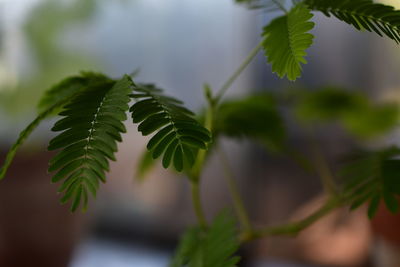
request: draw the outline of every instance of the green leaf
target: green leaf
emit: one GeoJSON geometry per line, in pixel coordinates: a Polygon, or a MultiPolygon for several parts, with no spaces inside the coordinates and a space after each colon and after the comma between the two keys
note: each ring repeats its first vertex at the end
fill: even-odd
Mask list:
{"type": "Polygon", "coordinates": [[[235,226],[234,220],[225,213],[222,213],[215,218],[213,222],[207,230],[197,227],[188,229],[183,236],[172,261],[169,267],[181,267],[185,266],[192,267],[235,267],[240,259],[238,256],[234,256],[239,247],[239,243],[235,226]]]}
{"type": "Polygon", "coordinates": [[[277,73],[278,76],[282,78],[286,75],[292,82],[301,76],[302,67],[301,64],[306,64],[307,62],[304,57],[307,55],[306,51],[312,44],[314,36],[308,32],[314,27],[314,23],[310,21],[313,16],[308,8],[304,5],[298,4],[289,11],[286,15],[276,18],[268,25],[264,29],[262,36],[264,38],[263,45],[268,62],[272,64],[272,71],[277,73]]]}
{"type": "Polygon", "coordinates": [[[155,133],[149,141],[147,145],[148,150],[151,151],[152,157],[155,159],[163,155],[163,164],[164,168],[168,168],[172,162],[177,171],[181,171],[186,167],[191,168],[195,162],[191,159],[192,154],[187,153],[191,148],[198,149],[207,149],[207,145],[211,139],[209,131],[193,118],[193,112],[183,107],[182,102],[174,98],[163,95],[162,90],[157,88],[152,85],[139,85],[134,87],[134,93],[130,96],[137,101],[130,109],[134,123],[139,123],[138,129],[143,135],[147,135],[155,133]],[[183,156],[184,152],[188,157],[186,161],[183,156]]]}
{"type": "Polygon", "coordinates": [[[358,30],[365,30],[376,33],[381,36],[385,35],[397,43],[400,43],[400,11],[396,10],[391,6],[375,3],[370,0],[305,0],[304,2],[310,9],[323,12],[328,17],[333,16],[353,26],[358,30]]]}
{"type": "Polygon", "coordinates": [[[267,148],[278,151],[283,149],[286,138],[286,134],[283,120],[278,110],[277,110],[274,98],[269,94],[259,94],[236,100],[229,100],[222,103],[218,109],[215,116],[215,123],[213,135],[217,136],[220,134],[235,138],[251,138],[256,140],[267,146],[267,148]]]}
{"type": "Polygon", "coordinates": [[[98,84],[110,82],[111,80],[103,74],[88,72],[81,72],[80,75],[68,77],[63,80],[50,88],[44,94],[40,100],[38,106],[39,110],[44,110],[48,108],[55,103],[63,99],[68,98],[94,84],[98,84]]]}
{"type": "Polygon", "coordinates": [[[72,201],[71,211],[75,211],[82,203],[82,210],[87,210],[88,190],[95,197],[99,182],[105,182],[105,172],[109,170],[109,160],[115,160],[114,153],[117,149],[116,143],[121,140],[120,134],[126,131],[122,122],[127,118],[125,114],[127,110],[133,83],[129,77],[125,76],[117,82],[111,81],[93,84],[73,98],[60,114],[65,117],[58,121],[52,129],[54,131],[64,131],[49,142],[48,150],[62,149],[50,162],[49,171],[57,171],[52,180],[54,182],[64,181],[59,190],[65,193],[60,202],[72,201]]]}

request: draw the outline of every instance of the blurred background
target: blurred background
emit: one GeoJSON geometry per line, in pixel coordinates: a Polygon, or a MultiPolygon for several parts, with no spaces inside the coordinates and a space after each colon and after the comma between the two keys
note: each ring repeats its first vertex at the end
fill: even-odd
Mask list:
{"type": "MultiPolygon", "coordinates": [[[[35,117],[37,103],[44,90],[63,78],[83,70],[100,71],[115,78],[138,70],[136,81],[154,83],[185,102],[188,107],[198,112],[205,103],[202,88],[205,82],[218,89],[258,42],[263,26],[278,14],[247,9],[231,0],[113,0],[0,0],[0,154],[2,159],[25,125],[35,117]]],[[[121,144],[106,185],[102,187],[96,200],[91,202],[88,213],[72,215],[66,206],[59,206],[56,188],[46,171],[51,154],[46,151],[46,145],[52,135],[49,129],[54,119],[41,125],[19,152],[5,180],[0,182],[0,267],[28,266],[111,267],[140,266],[153,267],[166,266],[185,226],[195,223],[188,181],[183,176],[169,172],[158,166],[142,181],[136,178],[136,165],[145,147],[146,139],[136,132],[136,127],[127,122],[128,132],[121,144]]],[[[243,259],[241,266],[264,267],[336,266],[340,267],[399,266],[399,239],[393,238],[396,233],[382,233],[378,227],[397,229],[399,218],[376,223],[377,230],[373,231],[363,209],[350,213],[344,208],[328,216],[295,238],[269,238],[246,245],[241,252],[243,259]]],[[[311,88],[332,85],[361,91],[376,99],[390,98],[400,102],[400,74],[400,50],[394,42],[369,33],[358,32],[335,19],[316,14],[313,20],[318,23],[313,31],[316,37],[301,79],[295,84],[300,87],[311,88]]],[[[322,197],[322,188],[317,178],[304,171],[289,159],[275,155],[253,143],[226,139],[222,142],[232,166],[252,219],[257,225],[274,224],[303,216],[315,210],[322,197]]],[[[275,92],[294,85],[273,75],[261,52],[235,83],[229,94],[234,97],[257,91],[275,92]]],[[[218,159],[211,155],[202,183],[203,202],[209,218],[231,204],[218,159]]],[[[317,142],[321,144],[324,155],[332,164],[355,143],[336,126],[317,128],[317,142]]],[[[307,151],[310,137],[290,120],[287,127],[290,143],[301,151],[307,151]]],[[[389,141],[380,139],[375,145],[389,141]]]]}

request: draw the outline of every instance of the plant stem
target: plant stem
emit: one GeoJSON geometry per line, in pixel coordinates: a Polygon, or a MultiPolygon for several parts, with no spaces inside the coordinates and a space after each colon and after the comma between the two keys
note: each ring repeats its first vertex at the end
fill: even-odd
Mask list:
{"type": "Polygon", "coordinates": [[[279,0],[272,0],[273,3],[286,14],[288,13],[287,9],[285,8],[279,0]]]}
{"type": "Polygon", "coordinates": [[[258,53],[262,48],[263,43],[263,39],[253,50],[251,50],[247,57],[245,59],[237,69],[228,79],[222,86],[218,92],[214,100],[216,105],[217,104],[225,93],[231,86],[237,78],[243,71],[258,53]]]}
{"type": "MultiPolygon", "coordinates": [[[[194,209],[199,225],[204,229],[208,228],[207,227],[207,221],[206,221],[201,202],[200,192],[199,183],[192,180],[191,183],[192,200],[194,209]]],[[[200,179],[196,179],[197,181],[200,179]]]]}
{"type": "Polygon", "coordinates": [[[240,195],[236,181],[235,181],[233,172],[230,166],[226,155],[222,147],[218,147],[218,153],[223,167],[225,180],[226,180],[234,206],[234,208],[237,214],[239,221],[243,228],[245,233],[252,235],[252,227],[246,210],[242,199],[240,195]]]}
{"type": "Polygon", "coordinates": [[[248,236],[241,239],[244,241],[250,241],[255,239],[269,236],[286,235],[295,235],[311,225],[315,222],[329,213],[333,210],[343,205],[343,202],[340,198],[332,197],[326,201],[324,205],[316,211],[305,218],[299,221],[285,224],[277,226],[267,227],[258,231],[254,231],[252,236],[248,236]]]}
{"type": "Polygon", "coordinates": [[[332,172],[324,156],[320,150],[318,143],[313,138],[312,143],[312,148],[313,156],[315,164],[315,169],[320,178],[325,192],[330,195],[337,195],[337,190],[334,177],[332,172]]]}
{"type": "MultiPolygon", "coordinates": [[[[207,229],[207,221],[206,221],[203,209],[201,202],[200,191],[200,180],[201,174],[207,154],[207,150],[200,149],[197,154],[196,160],[194,165],[192,169],[189,174],[189,178],[191,183],[191,187],[192,199],[194,210],[199,224],[203,229],[207,229]]],[[[211,89],[208,85],[204,85],[204,92],[209,104],[208,109],[207,107],[204,125],[205,128],[212,132],[213,122],[214,103],[211,89]]]]}

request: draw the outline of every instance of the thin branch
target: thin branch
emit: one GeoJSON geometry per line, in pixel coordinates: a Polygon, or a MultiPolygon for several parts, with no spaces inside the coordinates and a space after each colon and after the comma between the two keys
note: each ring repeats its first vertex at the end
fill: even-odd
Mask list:
{"type": "Polygon", "coordinates": [[[252,236],[244,236],[241,240],[245,242],[264,237],[273,236],[278,236],[286,235],[291,236],[296,235],[303,230],[310,226],[315,222],[329,213],[333,210],[343,205],[345,203],[341,199],[334,197],[327,200],[324,205],[314,212],[305,218],[299,221],[276,226],[266,227],[263,229],[254,231],[252,236]]]}
{"type": "Polygon", "coordinates": [[[287,10],[282,3],[278,0],[272,0],[273,3],[286,14],[289,12],[287,10]]]}
{"type": "Polygon", "coordinates": [[[207,227],[207,222],[204,213],[203,208],[201,202],[200,191],[199,184],[198,182],[194,182],[195,179],[192,179],[191,184],[192,201],[194,210],[199,224],[203,229],[206,229],[207,227]]]}
{"type": "Polygon", "coordinates": [[[217,148],[224,172],[224,177],[227,183],[234,206],[236,212],[239,220],[243,228],[245,233],[251,235],[252,231],[252,227],[246,210],[242,199],[239,192],[237,184],[235,180],[234,175],[226,155],[221,146],[217,148]]]}
{"type": "Polygon", "coordinates": [[[217,104],[225,93],[231,86],[238,77],[253,59],[258,53],[262,48],[263,44],[263,39],[248,55],[246,58],[237,69],[228,79],[223,85],[218,92],[214,100],[215,104],[217,104]]]}
{"type": "Polygon", "coordinates": [[[312,152],[315,165],[314,167],[317,173],[320,178],[325,192],[330,195],[337,195],[337,187],[336,185],[334,176],[329,166],[329,165],[320,149],[319,145],[314,138],[311,141],[312,152]]]}

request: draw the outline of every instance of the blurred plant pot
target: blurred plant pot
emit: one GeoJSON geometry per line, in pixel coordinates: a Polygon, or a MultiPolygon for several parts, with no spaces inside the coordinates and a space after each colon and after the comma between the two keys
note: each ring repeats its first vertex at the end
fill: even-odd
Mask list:
{"type": "MultiPolygon", "coordinates": [[[[43,267],[50,266],[64,267],[68,265],[75,242],[78,236],[79,215],[72,214],[68,211],[68,207],[59,205],[56,185],[50,183],[51,176],[47,173],[47,167],[51,154],[41,149],[36,151],[24,150],[19,151],[5,179],[0,182],[0,266],[14,267],[39,266],[43,267]]],[[[8,148],[0,148],[0,159],[2,163],[8,148]]]]}
{"type": "Polygon", "coordinates": [[[382,202],[376,215],[372,221],[372,228],[375,234],[390,242],[395,245],[400,246],[400,213],[396,214],[389,212],[386,208],[382,202]]]}
{"type": "Polygon", "coordinates": [[[373,259],[376,266],[392,267],[396,267],[400,266],[400,213],[394,214],[389,212],[382,202],[376,215],[371,222],[373,231],[376,237],[373,254],[373,259]]]}

